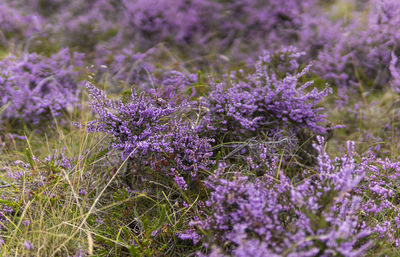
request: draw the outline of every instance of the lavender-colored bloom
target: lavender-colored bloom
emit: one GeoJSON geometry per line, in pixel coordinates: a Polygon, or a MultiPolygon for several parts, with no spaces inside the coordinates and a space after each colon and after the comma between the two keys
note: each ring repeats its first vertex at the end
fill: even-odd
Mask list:
{"type": "Polygon", "coordinates": [[[39,15],[33,13],[31,14],[24,14],[20,9],[15,7],[11,4],[6,1],[2,1],[0,4],[0,47],[8,47],[11,42],[15,43],[19,41],[26,42],[36,34],[40,32],[43,28],[43,21],[39,15]]]}
{"type": "Polygon", "coordinates": [[[99,218],[96,218],[96,222],[100,225],[104,224],[103,220],[99,218]]]}
{"type": "Polygon", "coordinates": [[[29,241],[24,241],[24,245],[25,249],[29,251],[32,250],[33,250],[34,247],[33,246],[31,242],[29,241]]]}
{"type": "MultiPolygon", "coordinates": [[[[350,193],[356,189],[365,174],[365,165],[356,165],[353,158],[353,143],[348,142],[348,153],[339,160],[332,161],[326,154],[323,148],[323,139],[319,137],[319,143],[315,145],[319,153],[318,173],[314,175],[307,176],[297,183],[289,179],[281,172],[278,180],[269,174],[255,179],[238,174],[231,179],[221,178],[224,170],[220,170],[211,179],[208,184],[212,192],[209,200],[210,216],[204,221],[198,221],[196,225],[209,232],[211,245],[230,245],[226,248],[219,247],[221,254],[237,256],[267,256],[314,256],[318,254],[325,256],[340,254],[344,256],[359,256],[365,253],[371,245],[368,241],[360,244],[371,233],[362,221],[357,217],[361,207],[361,198],[350,193]]],[[[215,249],[209,256],[215,256],[215,249]]]]}
{"type": "Polygon", "coordinates": [[[249,74],[239,73],[233,75],[225,81],[211,84],[212,88],[207,99],[200,102],[201,110],[206,110],[199,130],[205,133],[210,133],[218,137],[228,133],[234,136],[226,139],[231,141],[242,140],[254,136],[261,131],[270,136],[278,135],[283,130],[288,130],[294,132],[300,128],[306,128],[316,133],[325,133],[325,129],[319,124],[324,121],[324,115],[320,113],[322,109],[316,106],[331,90],[327,89],[320,91],[316,89],[307,90],[312,84],[312,80],[303,84],[298,81],[310,70],[309,66],[299,72],[297,70],[299,66],[297,59],[304,54],[293,48],[288,48],[272,53],[267,52],[259,58],[255,66],[255,72],[249,74]]]}
{"type": "Polygon", "coordinates": [[[61,168],[67,170],[71,169],[72,167],[72,165],[73,159],[67,158],[65,154],[65,147],[64,149],[58,150],[55,149],[52,154],[49,155],[43,160],[53,166],[55,168],[61,168]]]}
{"type": "Polygon", "coordinates": [[[59,116],[78,101],[79,97],[78,78],[79,73],[76,69],[83,65],[82,58],[82,54],[75,53],[71,54],[67,48],[49,57],[45,57],[37,54],[26,54],[19,57],[15,56],[8,56],[0,62],[1,71],[0,76],[0,106],[6,106],[5,110],[1,113],[1,122],[14,121],[23,121],[28,124],[37,125],[42,122],[59,116]]]}
{"type": "Polygon", "coordinates": [[[94,110],[99,115],[99,119],[91,122],[88,127],[89,131],[93,132],[97,131],[101,132],[105,132],[113,136],[113,141],[110,146],[111,149],[115,149],[122,150],[122,159],[131,158],[133,161],[135,171],[142,171],[144,167],[148,167],[157,172],[162,172],[169,176],[173,176],[177,184],[183,188],[187,188],[182,176],[187,177],[196,178],[199,170],[208,169],[211,162],[210,158],[212,154],[210,143],[210,139],[199,137],[194,129],[190,127],[187,123],[182,121],[177,118],[176,113],[183,106],[173,106],[157,98],[155,99],[145,93],[139,94],[133,91],[129,100],[125,102],[120,101],[113,101],[107,98],[103,92],[92,85],[88,84],[88,90],[92,99],[91,103],[94,110]]]}
{"type": "Polygon", "coordinates": [[[400,31],[397,25],[400,21],[400,2],[395,0],[373,0],[367,2],[367,8],[360,13],[354,11],[353,18],[346,24],[344,24],[337,37],[333,40],[333,44],[327,44],[320,52],[317,64],[317,72],[323,79],[328,79],[339,86],[359,86],[359,82],[366,85],[371,85],[373,89],[382,88],[389,82],[391,76],[388,68],[391,61],[391,51],[398,52],[398,47],[400,40],[400,31]],[[362,18],[367,14],[367,19],[362,18]]]}
{"type": "Polygon", "coordinates": [[[118,17],[118,6],[107,0],[96,0],[94,1],[71,1],[54,16],[55,22],[50,23],[50,30],[54,33],[59,33],[61,44],[68,46],[73,46],[78,47],[83,50],[89,51],[94,49],[97,43],[103,39],[107,39],[116,34],[114,32],[118,27],[116,21],[116,17],[118,17]]]}

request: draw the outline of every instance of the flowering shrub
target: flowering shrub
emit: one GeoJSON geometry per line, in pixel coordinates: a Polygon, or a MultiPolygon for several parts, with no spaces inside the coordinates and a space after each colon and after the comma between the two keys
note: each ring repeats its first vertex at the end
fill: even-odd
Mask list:
{"type": "Polygon", "coordinates": [[[132,38],[143,47],[149,48],[162,41],[166,40],[170,40],[179,44],[195,43],[205,41],[208,36],[210,26],[216,19],[212,17],[218,4],[211,1],[188,1],[176,0],[172,6],[170,1],[146,1],[148,0],[128,1],[124,0],[124,18],[122,22],[123,29],[123,33],[130,38],[132,38]]]}
{"type": "Polygon", "coordinates": [[[400,213],[398,206],[400,203],[398,188],[400,185],[400,177],[399,173],[400,169],[400,162],[393,162],[388,159],[376,159],[372,153],[364,158],[367,163],[368,160],[370,168],[357,190],[359,193],[364,195],[365,200],[362,205],[362,214],[368,225],[378,238],[383,239],[383,238],[397,247],[400,245],[400,213]]]}
{"type": "Polygon", "coordinates": [[[65,109],[74,105],[79,98],[78,77],[79,73],[79,69],[83,64],[82,59],[84,55],[76,53],[71,54],[67,48],[49,57],[42,56],[38,54],[25,54],[19,57],[15,56],[9,56],[0,61],[1,72],[0,79],[0,106],[5,106],[5,110],[1,114],[1,123],[14,120],[24,121],[28,124],[37,125],[46,120],[52,120],[52,116],[60,116],[65,109]]]}
{"type": "Polygon", "coordinates": [[[154,69],[153,65],[144,60],[146,55],[142,53],[136,53],[133,46],[123,49],[119,49],[112,44],[109,45],[105,44],[98,44],[96,47],[95,56],[96,70],[97,72],[96,77],[100,77],[105,81],[110,83],[114,86],[110,89],[117,89],[119,83],[128,86],[135,85],[141,87],[151,87],[151,82],[154,69]]]}
{"type": "Polygon", "coordinates": [[[77,46],[84,50],[93,50],[96,44],[111,37],[116,34],[116,18],[118,11],[116,6],[111,1],[105,0],[98,0],[94,1],[71,1],[69,5],[64,9],[68,10],[60,12],[56,17],[56,22],[52,23],[51,30],[57,33],[61,31],[61,44],[67,43],[67,46],[77,46]]]}
{"type": "Polygon", "coordinates": [[[212,155],[210,143],[210,139],[199,137],[194,130],[174,115],[179,110],[180,106],[172,106],[161,99],[153,99],[149,95],[139,94],[133,91],[130,98],[126,102],[120,101],[114,101],[107,98],[103,92],[92,85],[88,84],[89,95],[93,98],[91,102],[93,109],[99,114],[99,119],[91,122],[88,128],[90,132],[98,131],[105,132],[113,136],[114,140],[109,148],[121,150],[123,159],[130,158],[134,161],[134,171],[140,171],[144,167],[148,167],[155,171],[164,173],[169,176],[173,176],[180,187],[187,188],[182,176],[196,178],[198,169],[207,169],[211,163],[209,159],[212,155]]]}
{"type": "Polygon", "coordinates": [[[301,85],[300,80],[309,70],[310,66],[297,73],[299,65],[296,59],[303,55],[294,49],[290,48],[273,53],[268,53],[260,57],[255,66],[255,71],[249,74],[239,73],[233,75],[225,81],[218,83],[213,83],[208,98],[202,104],[207,111],[200,130],[213,131],[214,136],[220,137],[227,132],[233,134],[234,138],[227,137],[229,141],[244,140],[261,132],[271,136],[277,135],[286,129],[295,133],[297,129],[306,128],[316,133],[325,133],[325,129],[319,124],[324,121],[324,115],[320,113],[322,109],[316,106],[330,91],[328,88],[321,91],[314,89],[309,92],[308,88],[313,84],[312,80],[301,85]]]}
{"type": "Polygon", "coordinates": [[[9,46],[9,40],[15,39],[26,41],[42,29],[43,21],[39,15],[31,14],[24,14],[19,10],[15,8],[3,0],[0,4],[0,46],[5,47],[9,46]]]}
{"type": "Polygon", "coordinates": [[[367,21],[360,16],[364,14],[354,14],[355,18],[350,21],[341,31],[341,36],[337,36],[333,45],[326,46],[319,57],[318,67],[321,77],[332,80],[336,84],[340,86],[358,86],[360,82],[370,86],[375,89],[384,87],[390,81],[390,74],[387,68],[390,64],[392,51],[398,52],[399,38],[400,33],[397,25],[399,21],[400,13],[400,2],[393,0],[389,0],[377,1],[373,0],[368,2],[368,6],[370,10],[367,21]]]}
{"type": "Polygon", "coordinates": [[[332,162],[323,147],[323,139],[319,137],[319,144],[315,146],[319,153],[317,169],[315,174],[309,173],[305,178],[294,183],[280,171],[278,167],[272,167],[265,176],[257,178],[246,177],[242,175],[236,175],[232,180],[223,178],[223,168],[207,183],[212,192],[209,200],[206,204],[211,208],[210,216],[204,221],[198,221],[196,225],[206,232],[206,236],[212,244],[209,248],[213,249],[212,245],[219,245],[218,250],[212,250],[210,256],[250,256],[279,256],[284,255],[291,256],[340,255],[349,256],[361,256],[372,244],[364,239],[372,233],[359,217],[361,206],[362,198],[352,193],[358,186],[368,168],[364,163],[356,164],[353,157],[354,143],[347,142],[348,153],[343,157],[332,162]]]}

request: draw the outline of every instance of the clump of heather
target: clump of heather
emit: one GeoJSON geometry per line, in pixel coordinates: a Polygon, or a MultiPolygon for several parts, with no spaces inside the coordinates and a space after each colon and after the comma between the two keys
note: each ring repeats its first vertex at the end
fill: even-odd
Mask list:
{"type": "Polygon", "coordinates": [[[55,149],[52,154],[49,154],[44,160],[45,163],[55,170],[57,169],[61,169],[68,170],[72,169],[73,161],[72,159],[66,157],[65,152],[65,148],[60,150],[55,149]]]}
{"type": "Polygon", "coordinates": [[[393,162],[388,159],[378,159],[371,153],[363,158],[369,165],[369,169],[366,175],[356,192],[363,195],[365,200],[363,201],[362,208],[362,217],[367,223],[371,231],[375,233],[376,237],[389,243],[397,247],[400,245],[400,213],[398,206],[400,203],[400,199],[398,189],[400,186],[400,177],[399,173],[400,169],[400,162],[393,162]]]}
{"type": "Polygon", "coordinates": [[[178,186],[185,189],[186,185],[185,179],[192,179],[196,178],[199,170],[207,170],[211,163],[210,158],[212,154],[210,143],[210,139],[200,137],[192,127],[176,115],[183,106],[172,106],[161,98],[154,98],[147,94],[133,91],[129,99],[114,101],[107,98],[103,92],[92,85],[88,84],[89,93],[93,110],[99,115],[98,119],[91,122],[88,126],[89,131],[104,132],[113,136],[113,140],[109,148],[121,150],[123,159],[130,158],[133,162],[133,172],[144,171],[144,168],[149,168],[156,172],[173,177],[178,186]]]}
{"type": "Polygon", "coordinates": [[[197,86],[200,82],[199,78],[200,74],[193,74],[191,73],[187,74],[177,71],[173,70],[169,70],[162,73],[162,77],[158,79],[161,88],[153,89],[150,91],[155,95],[164,99],[168,99],[172,104],[177,104],[185,102],[186,99],[192,100],[201,95],[201,91],[200,86],[197,86]]]}
{"type": "Polygon", "coordinates": [[[304,128],[319,134],[325,133],[325,128],[321,125],[325,120],[325,116],[321,113],[322,109],[317,106],[330,91],[329,87],[320,91],[315,88],[310,91],[313,81],[303,82],[306,74],[310,70],[310,65],[299,71],[298,58],[305,54],[293,48],[288,48],[272,53],[268,52],[259,58],[254,68],[254,72],[247,73],[241,72],[232,75],[221,82],[212,82],[211,89],[207,98],[201,102],[204,117],[199,130],[203,133],[210,133],[215,137],[233,141],[242,140],[259,135],[263,133],[271,137],[289,132],[296,133],[299,129],[304,128]]]}
{"type": "Polygon", "coordinates": [[[390,0],[376,1],[368,1],[369,13],[365,11],[353,14],[354,18],[344,25],[337,37],[332,40],[336,43],[326,45],[320,53],[318,64],[318,73],[322,78],[330,80],[339,86],[354,86],[358,87],[360,83],[374,89],[381,88],[387,85],[391,77],[388,68],[390,64],[392,51],[398,54],[399,37],[400,33],[398,26],[400,14],[400,3],[395,0],[390,0]],[[366,19],[362,16],[368,15],[366,19]]]}
{"type": "Polygon", "coordinates": [[[84,55],[77,53],[71,53],[67,48],[49,57],[46,57],[35,53],[18,56],[10,55],[0,61],[1,72],[0,79],[0,106],[5,108],[1,115],[1,123],[16,122],[24,122],[29,125],[37,125],[44,121],[52,120],[52,117],[58,117],[71,106],[78,102],[80,90],[78,86],[79,70],[83,65],[82,59],[84,55]]]}
{"type": "Polygon", "coordinates": [[[314,256],[318,255],[327,256],[339,255],[348,256],[362,256],[372,244],[366,238],[372,233],[359,216],[362,204],[362,197],[353,194],[368,169],[365,163],[356,164],[353,155],[354,145],[351,141],[347,143],[347,153],[341,158],[331,160],[324,150],[322,137],[318,137],[319,144],[315,145],[318,154],[318,164],[315,171],[303,175],[301,179],[289,179],[277,166],[269,168],[265,176],[255,178],[238,174],[230,178],[224,175],[224,167],[220,168],[216,174],[212,176],[207,184],[211,192],[210,198],[207,202],[210,212],[206,220],[193,222],[192,227],[199,227],[205,232],[204,237],[210,251],[210,256],[314,256]]]}
{"type": "Polygon", "coordinates": [[[84,50],[89,51],[94,50],[94,48],[97,43],[108,39],[116,34],[117,27],[116,18],[118,13],[118,4],[113,4],[112,1],[102,0],[97,0],[95,1],[71,1],[69,5],[64,9],[68,10],[60,12],[56,17],[56,22],[52,24],[52,30],[56,32],[61,32],[61,40],[62,44],[67,43],[68,46],[76,46],[84,50]]]}
{"type": "Polygon", "coordinates": [[[231,54],[233,57],[246,58],[246,54],[260,54],[263,49],[275,50],[285,46],[295,45],[309,52],[318,51],[319,44],[327,41],[329,37],[325,30],[321,29],[323,24],[327,26],[332,25],[327,15],[319,5],[319,0],[310,0],[302,1],[290,0],[285,2],[274,0],[263,1],[253,0],[241,0],[237,1],[220,2],[218,8],[219,14],[217,22],[220,33],[220,40],[217,44],[223,48],[231,46],[231,54]],[[318,15],[314,15],[316,10],[318,10],[318,15]],[[250,47],[254,51],[247,51],[250,47]]]}
{"type": "Polygon", "coordinates": [[[31,14],[26,14],[22,13],[19,9],[15,8],[6,1],[2,1],[0,4],[0,46],[4,47],[8,47],[11,41],[15,43],[22,41],[22,42],[26,42],[35,34],[41,31],[43,25],[43,21],[39,15],[31,14]]]}
{"type": "Polygon", "coordinates": [[[184,1],[180,0],[174,1],[173,5],[168,1],[146,1],[148,0],[128,1],[123,0],[124,4],[122,26],[124,36],[138,42],[141,47],[150,48],[163,41],[168,41],[182,45],[191,44],[205,43],[210,35],[210,25],[216,21],[216,14],[215,9],[219,5],[211,1],[184,1]]]}
{"type": "Polygon", "coordinates": [[[111,90],[115,90],[119,85],[132,86],[132,85],[150,88],[152,87],[151,82],[153,78],[153,73],[154,69],[153,65],[145,60],[146,54],[136,52],[132,46],[122,49],[114,49],[113,44],[104,44],[96,45],[95,57],[96,69],[97,72],[96,77],[100,77],[102,81],[110,83],[112,86],[111,90]]]}

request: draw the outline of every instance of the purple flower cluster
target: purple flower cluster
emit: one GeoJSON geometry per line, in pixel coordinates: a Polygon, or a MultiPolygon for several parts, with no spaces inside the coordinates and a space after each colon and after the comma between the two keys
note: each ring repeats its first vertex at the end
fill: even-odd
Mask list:
{"type": "Polygon", "coordinates": [[[393,0],[373,0],[367,2],[367,6],[362,8],[362,12],[354,12],[354,17],[337,32],[338,36],[331,42],[335,43],[326,45],[320,54],[317,64],[318,73],[322,78],[330,80],[339,86],[357,86],[361,83],[368,85],[375,89],[385,87],[391,78],[388,68],[391,60],[391,52],[394,51],[397,55],[399,50],[398,46],[400,42],[400,31],[397,25],[400,21],[400,2],[393,0]],[[371,10],[367,14],[367,19],[364,19],[365,13],[367,9],[371,10]]]}
{"type": "Polygon", "coordinates": [[[111,149],[116,149],[121,150],[123,158],[133,158],[135,171],[141,171],[145,167],[151,168],[154,171],[161,172],[169,176],[175,177],[176,182],[181,188],[186,188],[184,177],[196,178],[198,170],[207,170],[211,162],[210,158],[212,154],[210,143],[210,139],[199,137],[191,126],[179,118],[176,114],[183,106],[172,106],[162,99],[153,97],[149,94],[132,92],[130,99],[123,101],[114,101],[107,98],[103,92],[92,85],[88,84],[89,95],[92,99],[91,103],[94,111],[99,115],[99,119],[91,122],[88,126],[89,131],[96,131],[105,132],[113,136],[114,140],[110,146],[111,149]]]}
{"type": "Polygon", "coordinates": [[[141,46],[146,48],[150,48],[157,44],[165,40],[180,44],[186,44],[190,43],[195,44],[203,42],[204,44],[211,33],[210,26],[216,22],[216,11],[219,4],[207,0],[195,1],[191,1],[176,0],[172,3],[165,0],[139,0],[135,1],[123,0],[124,5],[122,25],[122,32],[124,36],[135,41],[141,46]]]}
{"type": "Polygon", "coordinates": [[[213,82],[208,97],[201,102],[201,106],[205,113],[200,129],[204,133],[212,133],[214,137],[230,133],[235,137],[230,140],[244,140],[261,132],[270,136],[274,136],[288,129],[294,131],[301,128],[306,128],[316,133],[325,133],[325,129],[320,125],[324,120],[325,116],[321,113],[322,109],[317,107],[318,103],[330,92],[329,88],[319,91],[315,88],[309,91],[312,81],[300,82],[309,70],[310,66],[298,72],[299,65],[297,59],[303,55],[291,47],[274,53],[267,53],[259,58],[253,73],[247,74],[240,72],[232,75],[223,82],[213,82]]]}
{"type": "Polygon", "coordinates": [[[53,169],[61,169],[68,170],[72,169],[72,162],[73,160],[66,157],[65,153],[65,149],[61,149],[59,152],[57,149],[55,149],[52,154],[48,155],[47,158],[44,159],[44,162],[48,163],[53,169]]]}
{"type": "Polygon", "coordinates": [[[116,19],[118,16],[118,5],[108,0],[96,0],[94,1],[70,1],[55,17],[55,22],[50,23],[50,31],[54,33],[60,33],[60,43],[69,46],[78,46],[80,49],[88,51],[93,50],[97,43],[103,40],[106,40],[116,35],[116,29],[119,27],[116,19]]]}
{"type": "Polygon", "coordinates": [[[377,237],[383,239],[383,238],[397,247],[400,246],[400,210],[397,208],[400,203],[400,197],[398,189],[400,186],[400,162],[393,162],[388,159],[376,159],[373,154],[368,154],[370,155],[363,158],[365,163],[368,163],[369,169],[364,179],[356,191],[360,194],[363,194],[365,200],[362,205],[362,212],[363,218],[367,221],[371,231],[376,232],[377,237]]]}
{"type": "Polygon", "coordinates": [[[319,144],[315,146],[319,153],[317,169],[316,173],[310,173],[302,179],[292,180],[287,177],[276,167],[264,176],[256,178],[249,177],[238,174],[231,179],[225,177],[223,167],[209,180],[208,185],[212,192],[207,204],[210,209],[210,216],[204,221],[198,221],[194,223],[205,231],[206,239],[210,241],[209,249],[214,249],[209,256],[314,256],[318,255],[325,256],[341,255],[346,256],[360,256],[367,251],[371,245],[366,238],[372,233],[358,215],[361,209],[362,197],[353,194],[365,174],[366,167],[364,163],[356,164],[353,157],[354,145],[351,141],[347,143],[348,153],[341,158],[332,161],[324,150],[323,139],[319,137],[319,144]]]}
{"type": "Polygon", "coordinates": [[[82,59],[84,55],[76,53],[71,53],[67,48],[49,57],[46,57],[35,53],[18,56],[10,55],[0,61],[0,106],[6,108],[1,114],[1,123],[14,120],[36,125],[44,121],[52,120],[52,116],[56,117],[61,115],[63,111],[75,104],[79,98],[78,77],[80,73],[79,70],[83,65],[82,59]]]}
{"type": "Polygon", "coordinates": [[[15,44],[22,40],[26,40],[30,38],[35,34],[39,32],[43,29],[43,19],[39,15],[33,14],[24,14],[20,9],[16,8],[10,4],[3,0],[0,4],[0,47],[8,47],[11,43],[15,44]]]}
{"type": "Polygon", "coordinates": [[[120,49],[112,44],[107,44],[103,43],[97,45],[95,51],[96,77],[98,77],[107,84],[111,84],[114,91],[120,85],[130,86],[135,85],[139,87],[145,87],[150,88],[154,69],[153,65],[144,60],[147,55],[140,53],[136,53],[133,46],[122,49],[120,49]]]}

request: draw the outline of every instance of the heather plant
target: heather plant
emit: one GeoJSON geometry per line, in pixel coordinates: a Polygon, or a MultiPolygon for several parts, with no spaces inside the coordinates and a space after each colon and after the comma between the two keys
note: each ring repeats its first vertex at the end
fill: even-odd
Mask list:
{"type": "Polygon", "coordinates": [[[117,8],[118,4],[114,5],[111,1],[101,0],[97,0],[95,1],[72,1],[67,7],[68,11],[59,13],[56,21],[52,26],[52,30],[56,32],[61,32],[61,40],[62,44],[67,44],[67,46],[75,46],[87,51],[95,50],[94,48],[98,42],[108,39],[116,34],[116,30],[115,17],[118,12],[117,8]]]}
{"type": "Polygon", "coordinates": [[[94,61],[96,64],[95,70],[96,72],[95,76],[100,78],[99,82],[110,86],[110,91],[114,92],[118,90],[121,91],[121,86],[124,88],[134,85],[143,88],[148,88],[152,87],[151,83],[153,79],[153,73],[154,69],[153,65],[145,60],[146,54],[134,52],[134,45],[123,49],[119,49],[111,44],[112,45],[104,44],[98,44],[96,48],[94,61]]]}
{"type": "Polygon", "coordinates": [[[69,49],[64,49],[50,57],[46,57],[35,53],[18,56],[12,55],[5,57],[0,63],[1,70],[0,83],[0,105],[6,107],[1,114],[1,123],[4,124],[16,122],[23,122],[28,125],[37,125],[47,120],[52,120],[52,117],[59,117],[68,109],[74,106],[79,99],[80,89],[78,85],[80,70],[83,65],[82,59],[84,55],[77,53],[70,53],[69,49]]]}
{"type": "Polygon", "coordinates": [[[354,145],[351,141],[347,143],[348,153],[341,158],[331,161],[324,149],[322,137],[318,137],[319,143],[315,146],[318,152],[318,164],[315,171],[304,175],[304,178],[292,180],[284,175],[278,166],[270,167],[264,176],[256,178],[237,174],[232,178],[226,177],[223,167],[213,176],[207,184],[211,191],[210,200],[206,203],[211,209],[210,215],[203,221],[194,222],[193,226],[199,226],[204,233],[206,242],[209,242],[210,256],[283,256],[314,256],[318,255],[330,256],[339,254],[345,256],[361,256],[372,246],[367,237],[372,233],[359,216],[361,208],[362,198],[352,193],[357,187],[363,178],[368,167],[365,163],[356,164],[353,155],[354,145]],[[218,245],[217,250],[213,246],[218,245]]]}
{"type": "Polygon", "coordinates": [[[396,25],[398,21],[400,6],[398,1],[386,0],[384,1],[369,1],[367,11],[363,10],[359,13],[355,13],[353,18],[341,30],[342,36],[337,37],[332,47],[326,47],[321,51],[318,65],[319,73],[322,77],[330,80],[339,86],[352,86],[359,87],[360,85],[375,89],[381,88],[388,84],[390,77],[389,67],[391,59],[391,51],[397,52],[398,40],[398,30],[396,25]]]}
{"type": "Polygon", "coordinates": [[[215,22],[215,18],[210,18],[210,14],[214,13],[217,4],[210,1],[184,1],[178,0],[172,5],[167,1],[145,1],[139,0],[137,1],[123,1],[124,7],[123,13],[124,17],[122,22],[123,26],[123,32],[126,37],[132,38],[139,43],[141,47],[150,48],[162,41],[169,40],[175,43],[181,44],[195,43],[205,41],[211,32],[209,26],[215,22]]]}
{"type": "Polygon", "coordinates": [[[134,160],[132,173],[143,172],[146,167],[155,172],[159,172],[168,176],[174,177],[176,184],[181,188],[186,189],[185,177],[195,179],[199,170],[206,170],[211,163],[210,158],[212,154],[210,143],[211,139],[198,137],[195,130],[183,121],[176,114],[182,106],[172,106],[164,100],[159,98],[154,99],[149,95],[132,91],[131,97],[125,101],[120,100],[116,101],[107,98],[105,94],[93,85],[88,84],[89,94],[92,100],[91,103],[93,110],[99,115],[99,119],[92,121],[87,125],[90,132],[104,132],[113,136],[114,141],[110,144],[110,149],[122,150],[122,159],[130,158],[134,160]]]}
{"type": "Polygon", "coordinates": [[[39,15],[31,14],[24,14],[21,10],[14,7],[8,3],[3,1],[0,5],[1,10],[0,13],[0,46],[5,48],[9,46],[12,41],[15,44],[21,42],[26,42],[34,35],[41,31],[43,27],[43,21],[39,15]]]}
{"type": "Polygon", "coordinates": [[[399,239],[400,227],[400,214],[398,209],[399,197],[397,188],[399,187],[399,177],[398,173],[399,169],[399,163],[390,161],[389,159],[375,159],[374,154],[369,155],[364,158],[369,161],[370,168],[368,173],[360,185],[357,192],[363,194],[366,199],[362,205],[362,214],[371,230],[376,234],[377,238],[385,239],[390,244],[392,244],[397,247],[400,243],[399,239]]]}
{"type": "MultiPolygon", "coordinates": [[[[206,169],[210,155],[210,137],[215,143],[226,142],[242,142],[257,137],[278,139],[286,135],[293,137],[302,129],[321,134],[325,133],[325,129],[321,124],[324,120],[324,116],[316,105],[329,93],[329,89],[307,91],[312,82],[299,85],[299,79],[305,75],[309,67],[297,73],[300,64],[295,60],[304,54],[293,48],[289,48],[271,54],[267,53],[261,57],[255,66],[255,71],[249,74],[242,72],[232,75],[230,81],[218,83],[212,82],[208,92],[198,92],[196,87],[201,81],[201,77],[190,74],[186,75],[173,71],[169,72],[160,80],[152,79],[153,84],[159,84],[140,94],[133,92],[128,100],[114,101],[109,99],[98,89],[91,85],[88,86],[93,108],[101,118],[90,123],[89,130],[105,132],[112,135],[115,140],[109,148],[122,150],[123,159],[128,157],[140,159],[136,167],[150,167],[154,171],[160,171],[160,162],[164,167],[163,173],[176,176],[181,172],[188,173],[195,177],[198,169],[206,169]],[[193,148],[194,160],[184,148],[185,145],[193,148]],[[189,120],[183,120],[179,115],[187,116],[189,120]],[[193,164],[198,162],[199,166],[194,168],[193,164]],[[173,172],[169,165],[172,160],[173,172]],[[198,101],[190,101],[199,97],[198,101]],[[175,142],[182,142],[180,146],[175,142]]],[[[261,143],[259,148],[261,156],[264,148],[261,143]]]]}
{"type": "Polygon", "coordinates": [[[324,115],[319,112],[323,110],[316,105],[330,92],[328,88],[321,91],[315,88],[308,91],[313,82],[309,81],[303,83],[299,80],[310,70],[309,66],[297,73],[299,66],[296,59],[303,54],[291,49],[286,49],[272,54],[268,53],[260,57],[255,66],[255,71],[249,74],[240,73],[232,75],[226,82],[214,83],[204,106],[210,111],[206,113],[203,123],[207,129],[220,135],[227,132],[235,134],[232,141],[243,139],[253,136],[261,131],[266,134],[272,136],[280,133],[286,129],[295,131],[300,128],[306,128],[316,133],[325,133],[325,129],[320,125],[324,120],[324,115]],[[280,60],[276,66],[274,62],[277,55],[280,60]]]}

